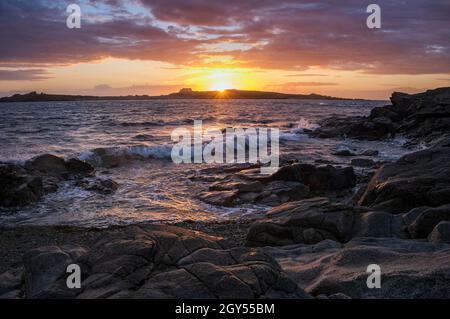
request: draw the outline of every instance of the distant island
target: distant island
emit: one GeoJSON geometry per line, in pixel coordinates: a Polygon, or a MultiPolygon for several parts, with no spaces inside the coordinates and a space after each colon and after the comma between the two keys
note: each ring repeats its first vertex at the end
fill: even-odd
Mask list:
{"type": "Polygon", "coordinates": [[[96,96],[74,95],[62,95],[31,92],[27,94],[15,94],[9,97],[0,98],[0,102],[33,102],[56,101],[76,101],[99,100],[141,100],[164,99],[298,99],[321,100],[354,100],[352,99],[342,98],[327,96],[316,94],[290,94],[273,92],[240,90],[232,89],[221,91],[195,91],[189,88],[183,88],[178,92],[165,95],[156,96],[142,95],[114,96],[96,96]]]}

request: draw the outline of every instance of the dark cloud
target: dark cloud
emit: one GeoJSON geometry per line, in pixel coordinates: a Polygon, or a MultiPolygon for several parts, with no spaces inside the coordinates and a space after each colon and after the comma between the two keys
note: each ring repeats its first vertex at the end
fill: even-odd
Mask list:
{"type": "Polygon", "coordinates": [[[82,28],[69,30],[65,25],[65,1],[19,1],[5,0],[0,2],[0,38],[2,45],[0,52],[0,65],[10,63],[68,64],[96,60],[106,57],[113,57],[162,61],[180,65],[206,65],[204,58],[224,55],[231,56],[238,66],[294,70],[306,70],[312,66],[346,70],[358,70],[373,74],[417,74],[450,73],[450,18],[450,1],[444,0],[378,1],[382,9],[382,28],[378,30],[367,29],[365,22],[368,15],[365,10],[370,1],[344,0],[338,2],[330,0],[318,2],[299,0],[230,0],[226,1],[206,0],[136,0],[124,5],[125,1],[115,0],[96,1],[86,0],[81,3],[91,6],[82,22],[82,28]]]}
{"type": "Polygon", "coordinates": [[[0,69],[0,81],[21,81],[25,80],[30,81],[42,80],[50,78],[49,74],[46,70],[42,69],[28,69],[8,70],[4,70],[0,69]]]}

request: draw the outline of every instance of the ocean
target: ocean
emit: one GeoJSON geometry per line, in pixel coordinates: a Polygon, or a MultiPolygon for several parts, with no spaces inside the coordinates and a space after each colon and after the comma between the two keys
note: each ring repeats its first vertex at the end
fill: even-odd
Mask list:
{"type": "Polygon", "coordinates": [[[4,103],[0,105],[0,161],[21,163],[35,156],[48,153],[67,158],[75,157],[89,162],[96,166],[97,177],[115,180],[120,186],[114,194],[104,195],[91,192],[78,187],[71,181],[62,182],[57,192],[49,194],[36,204],[18,209],[0,209],[0,226],[35,225],[71,225],[91,227],[103,227],[141,222],[174,222],[188,220],[218,220],[247,217],[265,213],[268,207],[245,204],[239,207],[227,208],[209,205],[197,199],[198,193],[207,189],[209,184],[203,180],[191,177],[201,175],[204,169],[219,164],[174,164],[170,156],[173,143],[169,137],[175,128],[184,127],[192,131],[194,120],[203,120],[203,129],[232,127],[237,128],[259,127],[280,128],[280,157],[307,163],[330,162],[334,165],[348,165],[351,159],[332,155],[335,150],[348,149],[357,152],[370,149],[379,151],[378,160],[392,161],[411,151],[403,147],[405,140],[401,138],[384,141],[360,141],[349,139],[321,139],[311,138],[303,131],[314,129],[320,120],[332,116],[367,115],[373,107],[389,104],[385,101],[301,100],[167,100],[127,101],[116,101],[48,102],[30,103],[4,103]],[[101,149],[120,163],[115,167],[107,167],[95,154],[94,149],[101,149]]]}

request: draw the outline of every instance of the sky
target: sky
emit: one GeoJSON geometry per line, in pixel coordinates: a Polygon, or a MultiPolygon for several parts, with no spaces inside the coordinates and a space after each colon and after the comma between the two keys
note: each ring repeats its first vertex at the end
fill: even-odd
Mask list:
{"type": "Polygon", "coordinates": [[[370,0],[313,1],[301,0],[145,0],[61,1],[43,0],[25,1],[1,0],[0,5],[0,96],[33,91],[67,94],[115,95],[142,94],[157,95],[171,93],[187,86],[195,90],[217,90],[230,89],[259,90],[306,94],[313,93],[354,98],[387,99],[394,90],[412,93],[450,85],[450,1],[446,0],[370,0]],[[381,29],[369,29],[366,24],[368,5],[375,2],[381,9],[381,29]],[[66,7],[73,2],[81,7],[81,28],[68,29],[66,7]]]}

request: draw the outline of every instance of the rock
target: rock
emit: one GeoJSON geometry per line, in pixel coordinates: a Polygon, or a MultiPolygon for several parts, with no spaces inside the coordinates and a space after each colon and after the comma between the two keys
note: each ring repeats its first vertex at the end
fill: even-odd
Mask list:
{"type": "Polygon", "coordinates": [[[446,87],[427,91],[422,93],[412,95],[398,92],[394,92],[391,97],[392,104],[384,107],[377,107],[373,109],[368,117],[355,116],[351,117],[331,117],[320,122],[320,127],[311,133],[313,136],[326,138],[333,137],[349,137],[359,139],[378,140],[393,136],[400,133],[412,138],[426,139],[430,140],[441,137],[443,132],[450,132],[450,88],[446,87]]]}
{"type": "Polygon", "coordinates": [[[446,195],[450,186],[450,147],[437,147],[405,155],[396,162],[387,164],[378,169],[369,184],[364,194],[359,201],[360,205],[368,206],[376,210],[387,211],[393,213],[402,213],[407,212],[413,208],[421,206],[428,206],[435,207],[450,203],[450,197],[446,195]]]}
{"type": "Polygon", "coordinates": [[[239,199],[244,202],[248,203],[252,203],[261,196],[260,195],[259,193],[250,192],[246,192],[246,193],[239,194],[239,199]]]}
{"type": "Polygon", "coordinates": [[[343,245],[327,240],[314,245],[299,244],[281,247],[264,247],[263,251],[277,260],[284,272],[308,293],[314,296],[332,296],[336,294],[343,294],[351,298],[379,298],[426,299],[433,298],[446,299],[450,298],[450,291],[447,286],[450,281],[450,245],[424,242],[393,238],[356,238],[343,245]],[[378,264],[381,269],[381,289],[368,289],[366,282],[368,277],[367,268],[371,264],[378,264]]]}
{"type": "Polygon", "coordinates": [[[420,213],[416,219],[409,225],[408,229],[410,233],[412,238],[426,238],[436,226],[442,221],[450,221],[450,203],[436,208],[429,208],[420,213]]]}
{"type": "Polygon", "coordinates": [[[219,206],[230,207],[234,205],[234,201],[238,196],[238,191],[233,190],[229,190],[227,191],[222,191],[204,192],[199,195],[199,199],[209,204],[219,206]]]}
{"type": "Polygon", "coordinates": [[[299,200],[304,198],[309,195],[309,187],[300,182],[282,181],[274,181],[267,183],[264,187],[263,191],[269,193],[274,194],[280,197],[287,196],[291,200],[299,200]]]}
{"type": "Polygon", "coordinates": [[[349,188],[355,186],[356,177],[352,167],[341,168],[337,168],[330,165],[317,167],[309,164],[294,164],[281,167],[278,171],[270,176],[267,180],[274,180],[295,181],[300,182],[309,187],[311,191],[338,190],[349,188]]]}
{"type": "Polygon", "coordinates": [[[337,151],[333,153],[332,154],[332,155],[341,156],[355,156],[356,154],[348,150],[340,150],[338,151],[337,151]]]}
{"type": "Polygon", "coordinates": [[[29,170],[41,172],[39,173],[56,178],[63,179],[83,177],[92,176],[95,174],[95,169],[89,164],[83,161],[73,158],[66,161],[59,157],[49,154],[45,154],[36,157],[30,160],[25,163],[25,168],[29,170]]]}
{"type": "Polygon", "coordinates": [[[448,221],[442,221],[435,227],[428,237],[428,241],[435,243],[446,243],[450,244],[450,222],[448,221]]]}
{"type": "Polygon", "coordinates": [[[77,186],[89,191],[91,191],[106,195],[112,194],[113,193],[118,189],[119,185],[114,181],[110,179],[102,179],[96,178],[98,179],[90,180],[83,180],[76,183],[77,186]]]}
{"type": "Polygon", "coordinates": [[[222,247],[220,238],[171,226],[156,225],[132,226],[113,229],[108,232],[94,245],[85,251],[81,248],[77,248],[78,254],[63,247],[43,247],[25,254],[25,283],[28,292],[25,297],[87,298],[229,298],[312,298],[283,272],[275,260],[258,249],[241,247],[227,249],[222,247]],[[82,265],[82,276],[81,289],[67,289],[66,284],[65,266],[73,262],[82,265]]]}
{"type": "Polygon", "coordinates": [[[375,150],[366,150],[361,153],[357,155],[361,156],[375,156],[379,155],[379,151],[375,150]]]}
{"type": "Polygon", "coordinates": [[[27,171],[23,167],[13,164],[0,164],[0,206],[6,207],[26,205],[38,201],[45,193],[42,178],[34,175],[27,171]]]}
{"type": "MultiPolygon", "coordinates": [[[[51,246],[49,247],[44,247],[32,250],[26,253],[23,258],[25,273],[25,278],[26,296],[29,298],[67,297],[72,297],[74,292],[69,289],[63,289],[57,285],[57,281],[66,274],[66,269],[68,265],[76,262],[78,255],[71,253],[71,248],[66,249],[55,246],[51,246]]],[[[75,251],[82,251],[79,249],[75,249],[75,251]]]]}
{"type": "Polygon", "coordinates": [[[271,194],[268,196],[263,198],[258,202],[261,204],[269,206],[276,206],[280,204],[281,202],[280,198],[275,194],[271,194]]]}
{"type": "Polygon", "coordinates": [[[23,270],[24,269],[21,268],[17,269],[13,269],[1,274],[0,275],[0,296],[9,293],[18,289],[19,289],[23,282],[23,270]]]}
{"type": "Polygon", "coordinates": [[[90,165],[82,161],[75,159],[71,159],[67,162],[63,159],[53,155],[47,154],[36,157],[26,162],[23,166],[9,163],[0,163],[0,206],[9,207],[27,205],[38,201],[46,194],[54,192],[58,189],[58,183],[66,179],[79,178],[87,176],[91,176],[95,174],[95,169],[90,165]]]}
{"type": "Polygon", "coordinates": [[[250,226],[247,236],[246,243],[247,246],[286,245],[298,243],[306,243],[310,244],[319,242],[326,239],[330,239],[343,242],[347,241],[351,238],[353,223],[354,225],[357,210],[350,206],[331,204],[327,198],[318,197],[295,202],[286,203],[274,208],[267,213],[267,218],[257,221],[250,226]]]}
{"type": "Polygon", "coordinates": [[[366,208],[340,204],[332,204],[328,198],[318,197],[299,201],[286,203],[272,209],[266,214],[266,218],[258,220],[251,225],[247,234],[246,246],[280,246],[300,243],[309,244],[314,244],[328,239],[344,243],[356,237],[385,237],[408,238],[407,224],[401,215],[395,215],[384,212],[369,212],[366,208]]]}
{"type": "Polygon", "coordinates": [[[237,190],[239,185],[242,183],[238,181],[218,181],[220,182],[216,182],[209,186],[209,191],[222,191],[237,190]]]}
{"type": "Polygon", "coordinates": [[[383,120],[377,120],[377,121],[367,118],[359,116],[353,117],[341,117],[336,117],[328,118],[319,122],[319,127],[311,133],[312,136],[317,137],[324,138],[347,137],[358,139],[379,140],[395,135],[395,126],[391,121],[383,120]]]}
{"type": "Polygon", "coordinates": [[[360,158],[356,158],[351,160],[351,165],[359,167],[372,167],[376,164],[373,160],[369,159],[360,158]]]}
{"type": "Polygon", "coordinates": [[[95,169],[93,166],[86,162],[74,158],[70,158],[66,163],[67,168],[70,173],[79,176],[83,177],[92,176],[95,174],[95,169]]]}
{"type": "Polygon", "coordinates": [[[242,193],[249,192],[260,192],[262,191],[264,186],[261,182],[257,181],[252,181],[254,182],[245,183],[241,183],[237,185],[237,189],[242,193]]]}
{"type": "Polygon", "coordinates": [[[353,231],[352,238],[359,237],[388,237],[405,238],[409,238],[409,234],[407,231],[405,221],[401,215],[394,215],[389,213],[381,212],[369,212],[365,213],[359,214],[358,218],[356,218],[355,225],[353,225],[353,231]]]}
{"type": "Polygon", "coordinates": [[[67,172],[67,167],[65,162],[62,158],[49,154],[43,154],[32,159],[26,162],[25,165],[26,168],[32,170],[36,170],[47,175],[50,175],[59,177],[63,175],[63,174],[67,172]]]}

